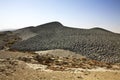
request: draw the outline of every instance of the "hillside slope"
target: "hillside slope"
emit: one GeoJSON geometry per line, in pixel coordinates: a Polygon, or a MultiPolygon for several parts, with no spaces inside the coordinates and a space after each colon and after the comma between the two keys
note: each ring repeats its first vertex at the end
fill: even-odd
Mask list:
{"type": "Polygon", "coordinates": [[[112,63],[116,62],[120,62],[120,35],[106,30],[101,28],[84,29],[72,28],[64,26],[61,23],[57,22],[53,22],[49,23],[37,26],[30,29],[31,32],[36,34],[36,35],[27,39],[16,43],[12,45],[10,49],[14,50],[25,51],[35,51],[46,50],[57,49],[61,49],[70,50],[83,55],[89,58],[105,62],[112,63]]]}

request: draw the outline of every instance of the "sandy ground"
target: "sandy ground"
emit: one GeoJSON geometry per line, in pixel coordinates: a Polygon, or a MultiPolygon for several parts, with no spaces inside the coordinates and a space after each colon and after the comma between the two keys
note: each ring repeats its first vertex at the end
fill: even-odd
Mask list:
{"type": "Polygon", "coordinates": [[[22,52],[16,52],[4,51],[0,51],[0,80],[120,80],[120,70],[111,70],[103,68],[89,69],[73,68],[69,68],[64,71],[54,71],[49,69],[48,70],[46,65],[38,64],[29,63],[15,59],[18,57],[27,56],[32,56],[35,54],[26,53],[26,54],[22,52]],[[8,58],[12,58],[13,59],[8,59],[8,58]]]}
{"type": "Polygon", "coordinates": [[[55,71],[47,69],[46,71],[46,66],[42,65],[43,66],[39,68],[38,65],[34,65],[32,66],[32,63],[31,65],[27,65],[32,67],[29,67],[32,68],[35,70],[35,66],[36,68],[36,75],[40,76],[36,78],[38,78],[38,80],[120,80],[120,71],[118,70],[108,70],[103,68],[89,69],[74,68],[69,68],[68,70],[64,71],[55,71]]]}
{"type": "Polygon", "coordinates": [[[2,76],[2,78],[0,78],[0,80],[120,80],[120,72],[113,72],[107,71],[103,72],[99,71],[84,71],[80,73],[69,72],[63,71],[42,71],[29,69],[26,69],[22,70],[18,70],[14,73],[8,76],[2,76]]]}

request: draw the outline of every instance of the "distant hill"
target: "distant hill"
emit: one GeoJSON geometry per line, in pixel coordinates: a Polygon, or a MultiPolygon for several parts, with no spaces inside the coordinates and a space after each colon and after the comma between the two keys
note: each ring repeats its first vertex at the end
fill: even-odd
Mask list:
{"type": "Polygon", "coordinates": [[[116,62],[120,62],[120,35],[109,31],[101,28],[82,29],[74,28],[67,27],[58,22],[53,22],[49,23],[41,25],[35,27],[31,27],[25,28],[18,30],[12,32],[15,34],[19,34],[19,35],[22,39],[22,41],[17,42],[10,47],[11,50],[28,51],[35,51],[46,50],[57,49],[61,49],[70,50],[80,54],[89,58],[105,62],[112,63],[116,62]]]}

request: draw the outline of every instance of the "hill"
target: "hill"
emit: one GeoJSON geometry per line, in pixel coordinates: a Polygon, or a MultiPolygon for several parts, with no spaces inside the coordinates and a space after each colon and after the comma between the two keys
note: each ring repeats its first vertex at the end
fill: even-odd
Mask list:
{"type": "Polygon", "coordinates": [[[39,51],[44,50],[59,49],[70,50],[87,57],[93,59],[98,60],[100,61],[109,63],[120,62],[120,35],[109,31],[101,28],[83,29],[74,28],[63,26],[61,23],[57,22],[53,22],[49,23],[41,25],[34,27],[30,27],[22,29],[21,28],[21,32],[18,34],[23,34],[24,36],[23,30],[24,32],[28,32],[31,33],[26,35],[31,35],[36,34],[33,36],[31,36],[26,39],[24,39],[21,41],[17,42],[10,47],[11,50],[28,51],[39,51]],[[29,28],[29,32],[28,30],[29,28]]]}

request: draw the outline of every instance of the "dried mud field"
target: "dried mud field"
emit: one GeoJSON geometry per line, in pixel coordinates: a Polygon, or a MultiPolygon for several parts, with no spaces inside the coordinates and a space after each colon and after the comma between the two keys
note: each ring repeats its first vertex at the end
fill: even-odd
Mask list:
{"type": "Polygon", "coordinates": [[[34,53],[32,52],[26,52],[8,51],[0,51],[0,80],[120,80],[120,64],[108,64],[99,62],[92,60],[87,59],[84,57],[80,55],[73,54],[73,52],[62,50],[49,50],[47,51],[38,51],[34,53]],[[76,56],[79,56],[79,58],[76,58],[76,56]],[[66,53],[66,55],[63,54],[66,53]]]}

